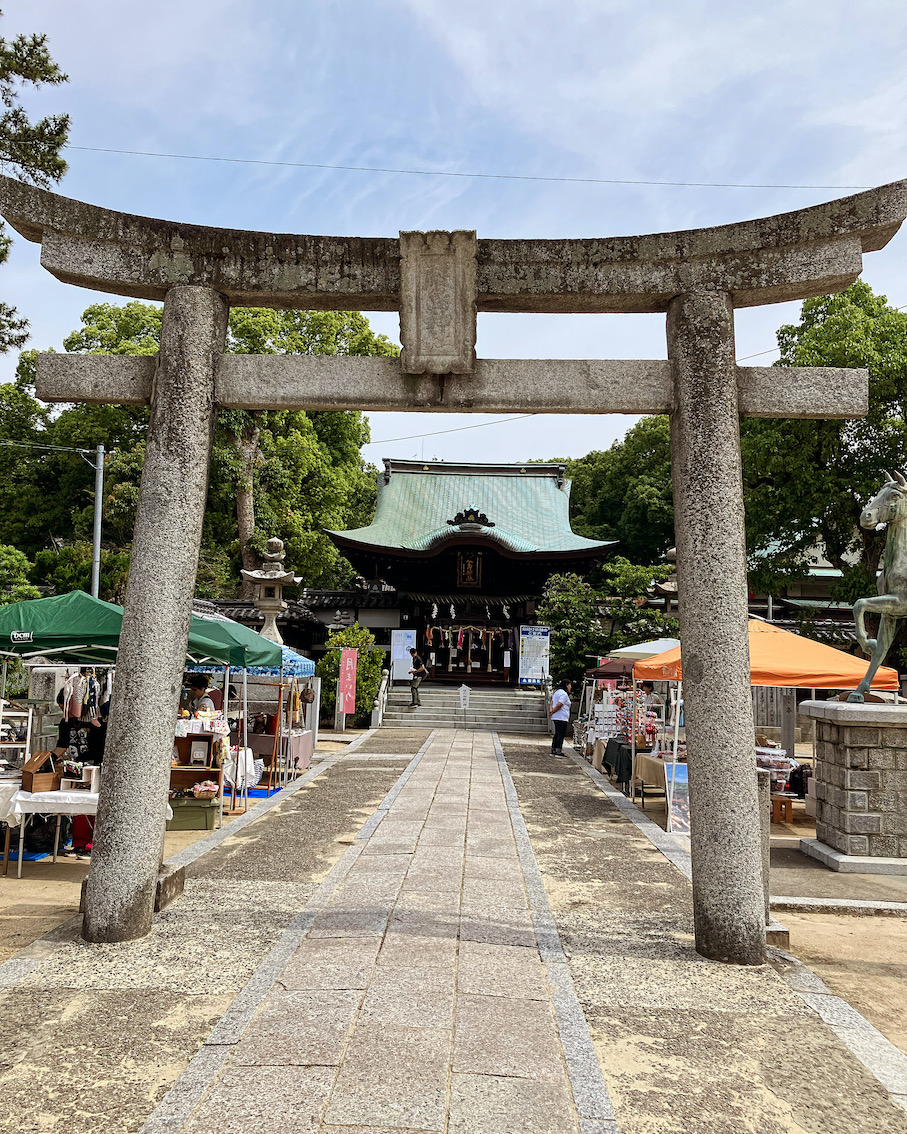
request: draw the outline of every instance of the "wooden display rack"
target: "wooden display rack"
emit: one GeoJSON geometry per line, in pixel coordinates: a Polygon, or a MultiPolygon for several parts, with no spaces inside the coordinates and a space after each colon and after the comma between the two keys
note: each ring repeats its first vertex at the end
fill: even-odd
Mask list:
{"type": "MultiPolygon", "coordinates": [[[[200,780],[209,779],[218,783],[218,794],[212,799],[185,797],[186,804],[196,804],[202,809],[209,806],[212,810],[221,806],[223,791],[223,768],[214,762],[214,745],[220,738],[220,734],[210,733],[195,733],[188,736],[175,738],[174,743],[180,762],[171,766],[170,777],[170,789],[177,791],[188,791],[200,780]],[[193,746],[204,746],[204,763],[192,763],[193,746]]],[[[171,800],[171,805],[178,804],[174,807],[175,817],[181,804],[181,800],[171,800]]],[[[170,827],[168,823],[168,829],[191,829],[193,828],[170,827]]],[[[214,825],[206,823],[205,828],[214,825]]]]}

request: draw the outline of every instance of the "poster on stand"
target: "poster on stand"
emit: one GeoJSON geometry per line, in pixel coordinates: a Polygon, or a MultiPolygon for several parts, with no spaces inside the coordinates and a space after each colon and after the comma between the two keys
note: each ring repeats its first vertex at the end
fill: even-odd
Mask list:
{"type": "Polygon", "coordinates": [[[412,667],[412,658],[409,652],[409,648],[417,648],[416,638],[417,634],[416,630],[402,629],[404,630],[394,629],[391,635],[391,680],[395,682],[410,681],[411,677],[409,671],[412,667]]]}
{"type": "Polygon", "coordinates": [[[668,804],[668,832],[689,835],[690,829],[688,767],[686,763],[674,762],[665,764],[665,779],[668,804]]]}
{"type": "Polygon", "coordinates": [[[338,704],[338,712],[342,714],[355,714],[357,662],[358,649],[352,648],[345,648],[341,650],[340,669],[337,692],[338,704]]]}
{"type": "Polygon", "coordinates": [[[519,668],[519,685],[541,685],[545,683],[549,672],[550,629],[545,626],[520,626],[519,668]]]}

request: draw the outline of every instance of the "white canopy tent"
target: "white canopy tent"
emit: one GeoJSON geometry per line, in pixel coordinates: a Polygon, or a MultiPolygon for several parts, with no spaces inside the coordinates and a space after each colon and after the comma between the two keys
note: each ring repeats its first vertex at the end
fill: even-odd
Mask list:
{"type": "Polygon", "coordinates": [[[631,661],[643,661],[662,653],[680,646],[680,641],[674,638],[667,637],[635,644],[617,649],[608,653],[607,657],[614,660],[631,661]]]}

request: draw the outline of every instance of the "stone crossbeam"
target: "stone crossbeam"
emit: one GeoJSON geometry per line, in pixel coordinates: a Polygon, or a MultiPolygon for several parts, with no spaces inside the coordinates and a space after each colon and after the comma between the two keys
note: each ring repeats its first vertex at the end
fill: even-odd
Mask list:
{"type": "MultiPolygon", "coordinates": [[[[884,247],[907,213],[907,182],[902,181],[810,208],[736,224],[643,236],[578,239],[475,239],[475,308],[486,312],[665,312],[674,296],[700,290],[727,292],[734,307],[796,300],[843,290],[860,275],[862,253],[884,247]]],[[[73,200],[6,178],[0,178],[0,213],[27,239],[42,243],[42,265],[61,281],[115,294],[160,301],[174,284],[214,288],[232,305],[317,309],[400,310],[405,271],[400,258],[407,239],[315,236],[224,229],[136,216],[73,200]]]]}
{"type": "MultiPolygon", "coordinates": [[[[256,411],[266,409],[322,411],[341,410],[513,413],[514,390],[519,390],[520,412],[589,414],[610,413],[644,414],[674,411],[674,385],[669,361],[591,360],[478,360],[473,375],[404,375],[399,358],[266,355],[225,355],[219,360],[215,380],[215,399],[222,408],[256,411]]],[[[868,371],[855,369],[736,367],[739,414],[750,417],[851,418],[864,416],[868,408],[868,371]]],[[[39,355],[36,395],[47,402],[146,404],[151,401],[156,357],[47,354],[39,355]]]]}

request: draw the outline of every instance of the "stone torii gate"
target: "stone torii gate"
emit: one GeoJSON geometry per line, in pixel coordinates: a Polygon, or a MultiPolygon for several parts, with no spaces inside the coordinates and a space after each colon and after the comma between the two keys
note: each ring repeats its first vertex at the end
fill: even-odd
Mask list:
{"type": "Polygon", "coordinates": [[[764,961],[765,926],[747,641],[747,589],[738,416],[856,418],[868,410],[868,375],[860,370],[738,367],[735,361],[733,309],[828,294],[849,286],[862,272],[862,253],[883,248],[907,216],[907,181],[807,209],[727,226],[637,237],[551,240],[479,240],[474,232],[404,232],[398,239],[321,237],[228,230],[150,219],[99,208],[1,178],[0,212],[21,235],[41,244],[41,262],[57,279],[80,286],[165,304],[158,358],[47,354],[39,357],[37,396],[49,400],[149,404],[151,409],[83,931],[89,941],[124,941],[148,933],[163,845],[170,756],[197,564],[216,408],[670,414],[678,576],[692,816],[692,856],[696,949],[708,958],[753,965],[764,961]],[[668,361],[540,361],[475,359],[476,312],[666,312],[668,361]],[[400,310],[401,359],[224,355],[227,315],[230,304],[283,308],[400,310]]]}

